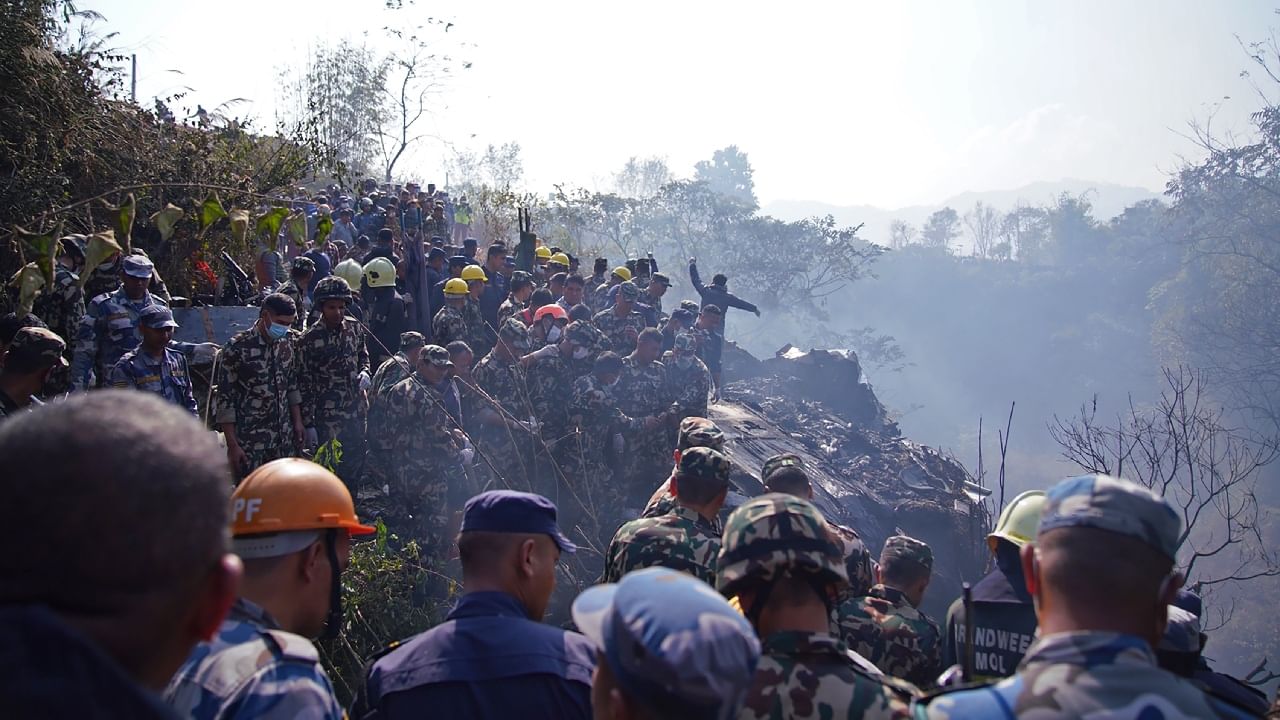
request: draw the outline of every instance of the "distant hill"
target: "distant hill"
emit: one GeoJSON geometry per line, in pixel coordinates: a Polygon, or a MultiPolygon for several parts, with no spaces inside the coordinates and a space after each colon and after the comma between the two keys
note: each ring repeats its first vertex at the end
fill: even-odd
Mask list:
{"type": "Polygon", "coordinates": [[[840,225],[866,224],[860,235],[870,241],[887,245],[890,223],[897,218],[919,228],[931,213],[944,207],[952,207],[962,216],[980,200],[1002,211],[1008,211],[1020,201],[1032,205],[1047,205],[1059,194],[1066,192],[1076,195],[1088,192],[1094,208],[1094,216],[1102,221],[1108,220],[1137,202],[1160,197],[1160,193],[1143,188],[1073,179],[1064,180],[1036,182],[1016,189],[963,192],[936,205],[910,206],[891,210],[867,205],[842,206],[802,200],[782,200],[771,202],[761,208],[761,212],[788,221],[831,214],[840,225]]]}

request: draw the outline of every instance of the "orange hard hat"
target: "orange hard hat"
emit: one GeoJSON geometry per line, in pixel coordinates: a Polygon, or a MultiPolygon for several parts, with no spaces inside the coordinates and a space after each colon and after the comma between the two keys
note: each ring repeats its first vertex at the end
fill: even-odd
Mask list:
{"type": "Polygon", "coordinates": [[[236,488],[232,496],[232,533],[234,537],[311,530],[344,529],[351,535],[361,535],[376,532],[376,528],[359,523],[350,493],[338,477],[318,464],[300,458],[284,458],[267,463],[249,474],[236,488]]]}
{"type": "Polygon", "coordinates": [[[546,316],[550,316],[554,319],[567,321],[567,313],[559,304],[549,304],[539,307],[534,313],[534,321],[539,321],[546,316]]]}

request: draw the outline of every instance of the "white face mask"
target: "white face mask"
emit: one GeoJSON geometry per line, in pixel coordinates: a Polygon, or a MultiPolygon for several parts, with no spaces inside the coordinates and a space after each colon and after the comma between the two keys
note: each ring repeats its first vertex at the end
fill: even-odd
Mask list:
{"type": "Polygon", "coordinates": [[[589,350],[586,348],[578,347],[573,350],[572,356],[574,360],[582,360],[586,358],[589,354],[589,350]]]}
{"type": "Polygon", "coordinates": [[[557,325],[553,325],[546,331],[546,339],[548,343],[553,343],[559,340],[561,336],[561,328],[557,325]]]}

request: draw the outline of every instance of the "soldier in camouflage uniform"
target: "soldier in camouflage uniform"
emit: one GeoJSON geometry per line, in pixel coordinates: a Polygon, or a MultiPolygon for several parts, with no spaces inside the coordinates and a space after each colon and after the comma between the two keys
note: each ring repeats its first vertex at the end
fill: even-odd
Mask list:
{"type": "Polygon", "coordinates": [[[466,331],[465,339],[478,359],[486,356],[496,343],[495,329],[490,326],[484,318],[480,300],[486,286],[487,277],[480,266],[470,265],[463,269],[461,278],[468,283],[468,299],[461,309],[466,331]]]}
{"type": "Polygon", "coordinates": [[[292,330],[296,309],[291,298],[274,292],[262,301],[259,320],[253,327],[234,336],[219,353],[215,382],[215,421],[226,437],[228,458],[234,473],[240,478],[267,461],[292,455],[304,445],[305,434],[300,407],[302,401],[299,388],[297,354],[293,344],[298,334],[292,330]]]}
{"type": "Polygon", "coordinates": [[[103,294],[115,293],[121,287],[120,269],[119,265],[122,256],[118,254],[91,269],[86,268],[82,272],[88,272],[90,277],[85,281],[83,296],[91,300],[103,294]]]}
{"type": "Polygon", "coordinates": [[[601,312],[610,308],[613,303],[610,297],[610,292],[615,286],[631,280],[631,272],[626,266],[619,266],[613,270],[606,280],[586,293],[586,302],[595,312],[601,312]]]}
{"type": "Polygon", "coordinates": [[[462,311],[467,301],[468,288],[465,281],[458,278],[453,278],[445,282],[444,293],[445,305],[437,311],[432,323],[432,334],[434,342],[443,347],[454,341],[464,341],[468,338],[466,323],[462,311]]]}
{"type": "Polygon", "coordinates": [[[538,432],[528,400],[527,379],[520,358],[528,349],[528,329],[519,320],[509,319],[501,328],[498,342],[492,351],[476,364],[472,371],[473,382],[487,396],[479,409],[478,418],[481,428],[476,440],[487,462],[480,466],[480,472],[489,474],[498,485],[520,490],[530,490],[533,471],[533,436],[538,432]]]}
{"type": "MultiPolygon", "coordinates": [[[[872,557],[858,533],[854,529],[828,521],[828,526],[837,542],[842,546],[849,583],[848,590],[840,597],[841,601],[859,598],[867,594],[876,581],[872,557]]],[[[767,491],[785,493],[811,501],[813,496],[813,488],[807,471],[800,456],[788,453],[771,456],[762,466],[761,481],[767,491]]]]}
{"type": "Polygon", "coordinates": [[[361,474],[361,484],[380,492],[390,481],[390,460],[395,434],[402,431],[389,425],[387,400],[390,389],[414,373],[419,355],[426,343],[422,333],[411,331],[402,334],[400,351],[382,363],[374,374],[369,392],[369,407],[367,415],[367,437],[365,459],[361,474]]]}
{"type": "Polygon", "coordinates": [[[772,718],[906,718],[912,690],[909,685],[884,677],[830,633],[798,629],[826,625],[834,599],[848,583],[840,546],[832,539],[825,519],[813,504],[793,496],[775,493],[759,496],[740,506],[728,517],[717,562],[716,588],[726,597],[735,598],[762,640],[763,654],[739,719],[772,718]]]}
{"type": "Polygon", "coordinates": [[[672,407],[674,392],[667,380],[668,376],[666,367],[656,359],[661,355],[661,333],[653,328],[646,328],[639,335],[635,350],[623,360],[624,368],[615,392],[621,411],[632,417],[657,417],[660,423],[655,427],[625,434],[626,449],[623,479],[629,499],[638,503],[647,498],[653,481],[666,473],[671,460],[672,442],[670,421],[677,411],[672,407]]]}
{"type": "MultiPolygon", "coordinates": [[[[690,417],[680,421],[678,428],[674,454],[674,465],[671,471],[671,475],[675,474],[684,451],[694,447],[705,447],[724,453],[725,434],[711,420],[699,417],[690,417]]],[[[651,495],[640,516],[644,518],[660,517],[667,514],[677,507],[675,496],[671,489],[670,475],[651,495]]],[[[721,529],[719,518],[711,519],[718,535],[721,529]]]]}
{"type": "Polygon", "coordinates": [[[937,624],[918,609],[930,579],[933,559],[931,550],[926,543],[906,536],[897,535],[887,539],[880,558],[879,583],[873,586],[865,597],[851,599],[843,603],[838,613],[841,638],[854,650],[888,674],[908,681],[922,688],[933,687],[941,669],[941,637],[937,624]]]}
{"type": "Polygon", "coordinates": [[[663,363],[667,371],[667,383],[674,393],[674,401],[678,407],[678,421],[690,417],[706,417],[708,410],[708,402],[712,387],[711,375],[704,363],[696,356],[697,340],[691,333],[680,333],[675,337],[674,349],[663,355],[663,363]]]}
{"type": "Polygon", "coordinates": [[[296,306],[296,318],[293,328],[300,332],[306,328],[311,310],[307,291],[310,286],[310,282],[316,270],[315,262],[308,257],[300,256],[293,259],[290,272],[290,279],[279,287],[276,291],[291,298],[296,306]]]}
{"type": "Polygon", "coordinates": [[[55,367],[66,365],[64,356],[65,343],[49,329],[37,326],[19,328],[3,354],[6,363],[0,370],[0,422],[17,414],[40,404],[35,398],[55,367]]]}
{"type": "Polygon", "coordinates": [[[533,281],[531,275],[527,272],[517,270],[511,276],[509,296],[500,305],[497,312],[498,327],[502,326],[508,318],[520,318],[522,313],[528,306],[528,300],[534,289],[533,281]]]}
{"type": "Polygon", "coordinates": [[[696,447],[683,453],[674,476],[676,492],[676,507],[666,515],[655,518],[640,518],[623,524],[614,536],[606,553],[603,582],[616,582],[629,572],[646,567],[661,566],[687,573],[709,584],[715,583],[715,564],[720,545],[719,533],[714,521],[727,495],[731,465],[724,455],[710,448],[696,447]]]}
{"type": "Polygon", "coordinates": [[[166,400],[183,408],[194,415],[199,412],[193,392],[191,376],[184,356],[168,347],[174,329],[178,327],[169,308],[153,305],[144,309],[139,315],[139,328],[142,335],[142,344],[124,355],[112,370],[108,383],[111,387],[136,389],[157,394],[166,400]]]}
{"type": "Polygon", "coordinates": [[[592,682],[597,717],[658,718],[734,718],[739,711],[759,660],[760,644],[746,619],[704,584],[664,567],[633,572],[616,585],[607,584],[591,588],[579,595],[571,607],[574,624],[597,647],[599,661],[592,682]],[[604,712],[602,699],[609,703],[614,713],[604,712]]]}
{"type": "Polygon", "coordinates": [[[331,275],[318,282],[314,294],[315,306],[320,314],[319,320],[308,327],[297,341],[299,387],[302,399],[301,411],[309,448],[315,450],[336,439],[341,444],[342,458],[333,468],[351,487],[355,486],[364,449],[366,391],[372,386],[364,328],[358,321],[346,314],[346,308],[352,297],[351,289],[341,277],[331,275]]]}
{"type": "Polygon", "coordinates": [[[51,396],[66,393],[72,389],[70,367],[69,362],[72,358],[71,349],[77,334],[78,325],[85,312],[84,295],[79,284],[79,277],[75,271],[76,261],[83,262],[83,252],[72,235],[61,239],[62,252],[58,255],[53,287],[42,290],[35,300],[32,312],[43,320],[52,331],[64,339],[67,345],[66,356],[68,364],[57,365],[45,386],[44,395],[51,396]]]}
{"type": "Polygon", "coordinates": [[[640,313],[633,309],[640,292],[631,282],[624,282],[619,285],[613,306],[594,314],[592,321],[610,343],[609,349],[622,356],[630,354],[635,348],[640,332],[645,329],[645,322],[640,313]]]}
{"type": "Polygon", "coordinates": [[[441,388],[447,381],[452,365],[447,350],[435,345],[427,345],[421,350],[414,374],[393,387],[387,395],[389,427],[396,429],[392,450],[390,493],[387,522],[403,534],[418,541],[424,556],[441,565],[447,544],[444,534],[449,519],[448,490],[451,483],[464,482],[464,439],[446,412],[441,388]]]}
{"type": "Polygon", "coordinates": [[[275,461],[256,470],[238,486],[233,497],[232,548],[246,565],[239,596],[213,639],[199,644],[169,682],[163,699],[186,719],[211,720],[229,718],[346,720],[311,638],[320,636],[327,628],[335,635],[341,622],[340,577],[350,554],[351,535],[368,535],[376,529],[358,522],[350,495],[336,476],[310,461],[292,458],[275,461]],[[306,575],[298,569],[319,563],[329,566],[326,572],[306,575]]]}
{"type": "Polygon", "coordinates": [[[1163,498],[1135,483],[1102,475],[1088,475],[1062,480],[1047,491],[1035,544],[1021,549],[1027,585],[1036,598],[1040,631],[1015,674],[992,685],[936,694],[914,707],[915,715],[922,718],[1070,718],[1093,717],[1144,718],[1239,718],[1257,716],[1206,692],[1192,682],[1159,668],[1152,648],[1160,641],[1169,606],[1183,582],[1175,561],[1180,541],[1181,521],[1175,509],[1163,498]],[[1094,618],[1106,618],[1106,630],[1097,627],[1094,618]]]}

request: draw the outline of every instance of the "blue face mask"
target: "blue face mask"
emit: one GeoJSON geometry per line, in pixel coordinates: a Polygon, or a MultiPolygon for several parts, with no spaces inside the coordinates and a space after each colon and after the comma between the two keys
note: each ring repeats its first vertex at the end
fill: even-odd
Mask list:
{"type": "Polygon", "coordinates": [[[274,341],[280,341],[286,337],[290,328],[287,326],[274,323],[269,323],[267,330],[268,336],[274,341]]]}

